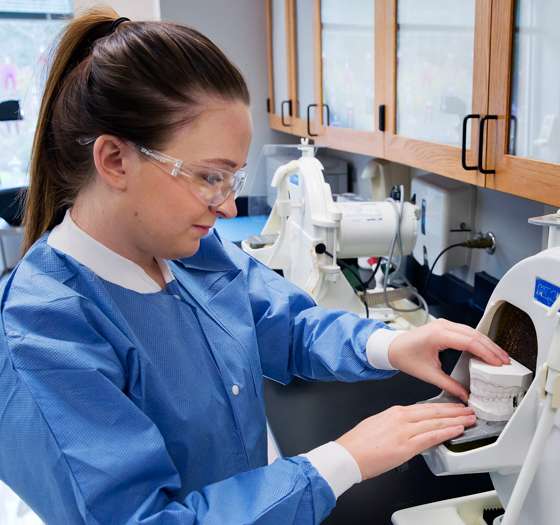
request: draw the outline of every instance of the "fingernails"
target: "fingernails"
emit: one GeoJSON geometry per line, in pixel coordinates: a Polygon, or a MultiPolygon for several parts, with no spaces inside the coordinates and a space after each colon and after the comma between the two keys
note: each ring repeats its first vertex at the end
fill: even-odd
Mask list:
{"type": "Polygon", "coordinates": [[[456,407],[460,407],[464,408],[465,407],[464,403],[456,403],[455,405],[456,407]]]}
{"type": "Polygon", "coordinates": [[[502,350],[502,354],[503,358],[508,360],[509,362],[510,358],[507,352],[502,350]]]}
{"type": "Polygon", "coordinates": [[[475,423],[477,418],[473,415],[471,415],[466,417],[468,423],[475,423]]]}
{"type": "Polygon", "coordinates": [[[474,411],[471,407],[465,406],[467,407],[464,407],[465,412],[468,412],[470,414],[474,413],[474,411]]]}
{"type": "Polygon", "coordinates": [[[455,428],[457,431],[462,432],[464,431],[464,426],[462,425],[458,425],[460,426],[456,426],[455,428]]]}

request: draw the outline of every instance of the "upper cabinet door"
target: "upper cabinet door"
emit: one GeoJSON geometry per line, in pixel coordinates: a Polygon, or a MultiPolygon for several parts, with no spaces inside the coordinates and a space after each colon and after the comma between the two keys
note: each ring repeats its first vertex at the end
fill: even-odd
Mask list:
{"type": "Polygon", "coordinates": [[[491,10],[491,0],[392,0],[388,2],[386,27],[393,29],[391,39],[387,39],[386,93],[388,93],[387,126],[385,137],[385,158],[476,184],[485,185],[484,175],[477,170],[479,118],[487,113],[491,10]],[[466,129],[463,148],[463,133],[464,123],[466,129]]]}
{"type": "Polygon", "coordinates": [[[315,59],[316,75],[319,85],[315,92],[318,97],[317,120],[324,125],[317,127],[316,143],[328,145],[338,149],[377,156],[383,156],[383,134],[379,129],[379,105],[383,103],[383,38],[384,2],[380,0],[314,0],[319,21],[315,26],[315,40],[320,43],[319,54],[315,59]]]}
{"type": "Polygon", "coordinates": [[[498,118],[488,121],[487,134],[487,154],[482,168],[494,173],[487,174],[487,186],[492,188],[560,207],[560,83],[560,34],[557,27],[560,16],[560,3],[556,0],[499,0],[493,10],[493,23],[489,114],[498,118]]]}
{"type": "Polygon", "coordinates": [[[269,101],[270,123],[273,128],[288,132],[292,132],[292,117],[294,110],[293,94],[290,83],[291,63],[293,55],[291,34],[291,0],[267,0],[268,27],[269,69],[269,101]]]}
{"type": "Polygon", "coordinates": [[[291,15],[294,27],[292,38],[294,42],[292,59],[293,67],[291,75],[291,89],[295,95],[294,99],[295,105],[294,118],[292,126],[292,133],[313,138],[317,133],[316,129],[320,124],[320,119],[318,113],[318,95],[314,89],[319,80],[316,76],[314,64],[319,52],[319,42],[314,38],[317,28],[313,26],[318,25],[318,9],[316,0],[288,0],[291,4],[291,15]]]}

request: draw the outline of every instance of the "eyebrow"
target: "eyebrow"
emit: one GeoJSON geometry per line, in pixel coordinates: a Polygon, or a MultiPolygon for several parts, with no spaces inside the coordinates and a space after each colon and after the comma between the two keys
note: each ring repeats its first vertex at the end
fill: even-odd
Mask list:
{"type": "MultiPolygon", "coordinates": [[[[237,163],[231,160],[223,158],[215,158],[213,159],[202,159],[202,162],[216,164],[220,164],[225,165],[233,169],[237,168],[237,163]]],[[[247,164],[245,164],[241,167],[243,168],[247,166],[247,164]]]]}

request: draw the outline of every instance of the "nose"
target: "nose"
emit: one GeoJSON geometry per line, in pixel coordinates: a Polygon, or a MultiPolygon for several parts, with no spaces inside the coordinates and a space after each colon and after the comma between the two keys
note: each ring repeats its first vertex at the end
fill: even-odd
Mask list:
{"type": "Polygon", "coordinates": [[[237,214],[237,208],[235,202],[235,196],[232,192],[223,203],[217,206],[212,207],[212,210],[219,216],[223,218],[228,219],[234,218],[237,214]]]}

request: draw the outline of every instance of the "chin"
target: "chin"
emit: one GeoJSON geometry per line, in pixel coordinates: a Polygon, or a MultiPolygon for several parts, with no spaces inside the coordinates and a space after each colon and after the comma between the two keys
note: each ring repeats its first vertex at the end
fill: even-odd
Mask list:
{"type": "Polygon", "coordinates": [[[200,241],[192,242],[191,240],[187,245],[183,247],[178,251],[170,251],[170,257],[167,259],[172,260],[186,258],[193,256],[200,248],[200,241]]]}

